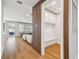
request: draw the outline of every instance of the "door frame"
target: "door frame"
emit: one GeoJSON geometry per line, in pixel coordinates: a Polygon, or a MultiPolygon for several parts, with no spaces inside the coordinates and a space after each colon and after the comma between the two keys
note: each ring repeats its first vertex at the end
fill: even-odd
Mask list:
{"type": "Polygon", "coordinates": [[[63,39],[64,45],[64,59],[69,59],[69,36],[68,33],[69,35],[69,31],[68,28],[69,30],[68,23],[68,8],[69,4],[68,6],[69,1],[68,0],[64,0],[64,23],[63,21],[64,25],[64,28],[63,26],[64,32],[64,41],[63,39]]]}
{"type": "MultiPolygon", "coordinates": [[[[61,59],[69,59],[69,37],[68,33],[69,35],[68,28],[68,8],[69,4],[68,6],[69,1],[68,0],[64,0],[63,3],[64,3],[63,6],[64,4],[63,8],[64,6],[63,11],[63,20],[64,18],[63,23],[63,44],[64,42],[63,47],[63,58],[61,59]]],[[[41,2],[41,4],[45,1],[47,0],[40,0],[41,2]]],[[[42,52],[44,52],[43,50],[42,52]]],[[[42,41],[41,40],[41,42],[42,42],[42,41]]],[[[43,55],[44,55],[44,54],[43,53],[43,55]]]]}

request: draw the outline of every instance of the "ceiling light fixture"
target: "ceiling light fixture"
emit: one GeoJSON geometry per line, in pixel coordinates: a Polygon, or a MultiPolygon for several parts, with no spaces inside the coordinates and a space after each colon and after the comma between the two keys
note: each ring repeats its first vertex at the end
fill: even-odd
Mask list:
{"type": "Polygon", "coordinates": [[[17,3],[22,4],[22,2],[18,0],[17,1],[17,3]]]}
{"type": "Polygon", "coordinates": [[[29,16],[29,14],[26,14],[26,16],[29,16]]]}
{"type": "Polygon", "coordinates": [[[46,11],[45,15],[48,16],[48,13],[46,11]]]}
{"type": "Polygon", "coordinates": [[[61,8],[58,9],[61,10],[61,8]]]}
{"type": "Polygon", "coordinates": [[[51,3],[54,5],[57,3],[54,1],[51,3]]]}

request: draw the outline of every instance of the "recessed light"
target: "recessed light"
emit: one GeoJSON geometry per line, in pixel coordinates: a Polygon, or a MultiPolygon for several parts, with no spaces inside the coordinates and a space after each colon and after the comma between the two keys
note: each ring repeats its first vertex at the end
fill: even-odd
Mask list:
{"type": "Polygon", "coordinates": [[[54,5],[57,3],[54,1],[51,3],[54,5]]]}
{"type": "Polygon", "coordinates": [[[46,11],[45,15],[48,16],[48,13],[46,11]]]}
{"type": "Polygon", "coordinates": [[[61,10],[61,8],[58,9],[61,10]]]}
{"type": "Polygon", "coordinates": [[[29,14],[26,14],[26,16],[29,16],[29,14]]]}
{"type": "Polygon", "coordinates": [[[22,4],[22,2],[17,0],[17,3],[22,4]]]}

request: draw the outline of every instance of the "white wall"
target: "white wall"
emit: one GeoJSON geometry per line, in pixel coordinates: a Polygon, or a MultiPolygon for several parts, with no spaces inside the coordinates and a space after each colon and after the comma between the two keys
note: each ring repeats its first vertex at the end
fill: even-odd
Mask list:
{"type": "Polygon", "coordinates": [[[1,23],[1,56],[2,56],[4,48],[3,45],[3,27],[4,15],[4,0],[1,0],[1,21],[0,19],[1,23]]]}
{"type": "Polygon", "coordinates": [[[43,24],[44,28],[43,26],[44,32],[42,33],[44,33],[45,47],[47,47],[51,45],[56,43],[60,44],[59,36],[60,24],[60,14],[59,13],[57,14],[52,13],[45,10],[44,11],[44,17],[43,15],[44,19],[44,23],[43,21],[44,25],[43,24]]]}
{"type": "Polygon", "coordinates": [[[64,5],[64,0],[60,0],[61,2],[61,11],[59,16],[58,17],[59,23],[58,21],[59,25],[59,31],[58,29],[59,35],[58,36],[60,43],[59,41],[60,45],[60,59],[64,59],[64,49],[63,44],[64,46],[63,41],[64,41],[63,36],[64,33],[63,28],[64,22],[63,24],[64,18],[63,19],[64,15],[63,17],[64,5]]]}
{"type": "Polygon", "coordinates": [[[55,39],[59,39],[58,38],[57,35],[58,37],[57,33],[58,35],[57,29],[58,25],[57,24],[57,20],[58,22],[57,17],[58,15],[55,14],[47,11],[45,9],[44,12],[45,10],[44,16],[45,14],[44,18],[44,22],[42,23],[46,24],[44,26],[44,40],[46,41],[55,39]],[[47,14],[47,15],[46,16],[46,14],[47,14]]]}
{"type": "Polygon", "coordinates": [[[69,59],[78,59],[78,22],[77,24],[78,21],[77,12],[78,14],[77,9],[77,0],[69,0],[69,59]]]}

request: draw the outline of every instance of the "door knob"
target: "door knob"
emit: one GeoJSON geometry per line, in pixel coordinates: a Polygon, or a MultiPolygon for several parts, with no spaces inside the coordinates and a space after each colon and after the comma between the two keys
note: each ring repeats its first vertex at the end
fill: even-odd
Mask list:
{"type": "Polygon", "coordinates": [[[37,24],[35,26],[37,29],[37,24]]]}

